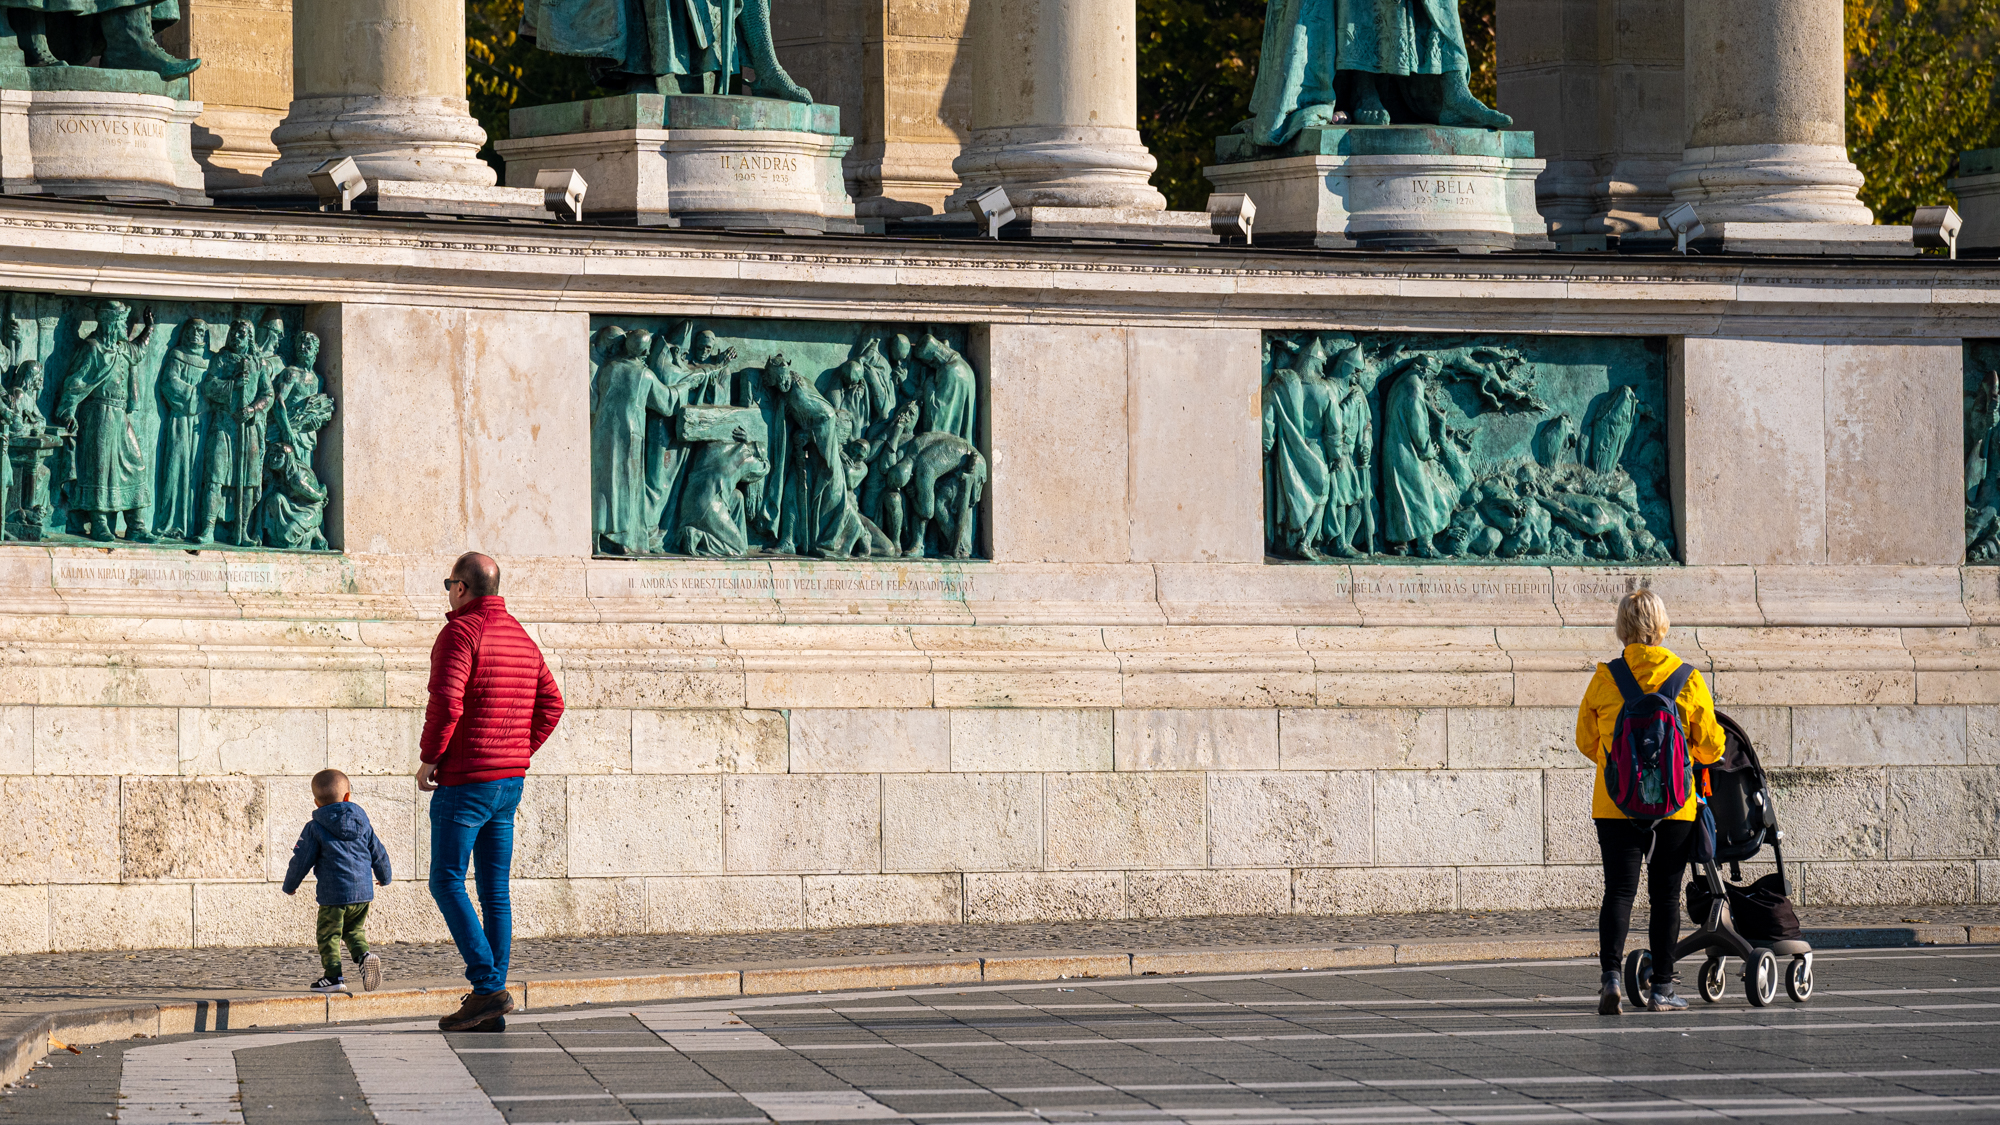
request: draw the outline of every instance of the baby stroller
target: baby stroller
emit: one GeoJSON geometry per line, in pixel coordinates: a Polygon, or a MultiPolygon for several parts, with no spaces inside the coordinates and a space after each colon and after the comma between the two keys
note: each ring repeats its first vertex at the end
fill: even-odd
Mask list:
{"type": "MultiPolygon", "coordinates": [[[[1715,827],[1712,857],[1698,836],[1695,880],[1687,886],[1688,911],[1699,927],[1675,947],[1676,963],[1706,949],[1707,956],[1698,974],[1698,994],[1709,1003],[1720,1001],[1726,990],[1725,959],[1733,955],[1742,961],[1745,991],[1752,1006],[1766,1007],[1775,997],[1779,977],[1777,957],[1793,958],[1783,980],[1792,1001],[1806,1003],[1813,990],[1812,948],[1801,936],[1791,903],[1782,855],[1782,835],[1772,803],[1766,776],[1744,728],[1719,711],[1716,716],[1727,737],[1724,755],[1714,766],[1696,766],[1715,827]],[[1740,863],[1754,858],[1767,843],[1771,846],[1778,870],[1746,886],[1741,885],[1740,863]],[[1725,886],[1719,870],[1726,862],[1733,882],[1725,886]]],[[[1627,998],[1644,997],[1651,978],[1652,958],[1649,949],[1629,953],[1624,969],[1627,998]]]]}

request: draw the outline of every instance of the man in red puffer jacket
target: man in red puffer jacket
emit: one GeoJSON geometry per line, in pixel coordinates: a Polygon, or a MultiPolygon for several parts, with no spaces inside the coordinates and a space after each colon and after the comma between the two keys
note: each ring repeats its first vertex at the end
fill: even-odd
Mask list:
{"type": "Polygon", "coordinates": [[[464,960],[472,989],[457,1012],[439,1019],[442,1031],[501,1030],[515,1003],[505,987],[511,948],[510,874],[515,816],[532,756],[552,734],[563,712],[563,700],[540,651],[499,597],[498,563],[484,554],[468,553],[459,558],[445,584],[452,609],[432,649],[429,698],[420,744],[419,789],[436,794],[431,798],[430,891],[464,960]],[[476,915],[463,887],[471,859],[481,909],[476,915]]]}

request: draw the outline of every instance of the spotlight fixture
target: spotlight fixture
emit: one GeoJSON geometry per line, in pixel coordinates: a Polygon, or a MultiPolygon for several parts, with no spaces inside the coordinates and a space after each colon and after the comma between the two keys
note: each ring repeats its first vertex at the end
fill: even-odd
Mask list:
{"type": "Polygon", "coordinates": [[[1963,221],[1954,208],[1947,206],[1928,206],[1917,208],[1912,220],[1913,242],[1917,248],[1946,248],[1951,259],[1956,260],[1956,244],[1963,221]]]}
{"type": "Polygon", "coordinates": [[[1016,219],[1016,212],[1003,187],[996,186],[982,193],[973,199],[973,208],[983,234],[990,238],[999,239],[1002,228],[1016,219]]]}
{"type": "Polygon", "coordinates": [[[1210,231],[1227,241],[1239,239],[1246,244],[1252,243],[1256,207],[1253,200],[1246,194],[1210,194],[1206,207],[1210,220],[1210,231]]]}
{"type": "Polygon", "coordinates": [[[560,220],[581,222],[583,215],[583,204],[588,188],[587,182],[575,169],[539,169],[534,186],[544,192],[544,206],[560,220]]]}
{"type": "Polygon", "coordinates": [[[1660,217],[1661,225],[1677,237],[1676,250],[1683,255],[1688,254],[1688,242],[1704,234],[1706,229],[1699,219],[1692,204],[1683,202],[1663,213],[1660,217]]]}
{"type": "Polygon", "coordinates": [[[341,157],[325,161],[306,175],[319,198],[321,211],[351,211],[354,200],[368,190],[365,178],[351,157],[341,157]]]}

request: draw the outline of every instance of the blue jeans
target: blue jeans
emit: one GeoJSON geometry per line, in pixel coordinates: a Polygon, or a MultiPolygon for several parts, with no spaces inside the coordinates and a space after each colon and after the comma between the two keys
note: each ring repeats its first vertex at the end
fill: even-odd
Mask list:
{"type": "Polygon", "coordinates": [[[431,842],[429,889],[466,964],[466,976],[475,992],[490,993],[505,988],[511,949],[511,910],[509,882],[514,836],[514,816],[522,796],[524,779],[517,777],[438,788],[430,800],[431,842]],[[470,860],[481,909],[476,915],[463,886],[470,860]]]}

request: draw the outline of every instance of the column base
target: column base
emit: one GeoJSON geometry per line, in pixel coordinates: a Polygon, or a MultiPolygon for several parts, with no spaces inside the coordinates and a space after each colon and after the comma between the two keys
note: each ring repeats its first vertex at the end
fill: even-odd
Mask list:
{"type": "Polygon", "coordinates": [[[306,175],[326,160],[350,156],[369,180],[444,183],[493,188],[499,180],[493,168],[478,157],[486,136],[461,98],[367,96],[295,100],[282,124],[272,133],[272,141],[282,154],[255,186],[219,192],[218,198],[317,198],[306,175]]]}
{"type": "Polygon", "coordinates": [[[1704,223],[1712,226],[1718,222],[1871,224],[1874,214],[1857,199],[1865,180],[1841,145],[1768,144],[1686,148],[1681,164],[1666,181],[1675,202],[1691,203],[1704,223]]]}
{"type": "Polygon", "coordinates": [[[210,192],[258,186],[268,168],[282,155],[270,139],[274,130],[283,118],[283,114],[264,110],[217,106],[210,104],[192,126],[193,156],[203,171],[210,192]]]}
{"type": "Polygon", "coordinates": [[[1022,126],[977,130],[952,166],[961,184],[945,201],[946,212],[970,209],[972,199],[996,186],[1004,187],[1014,207],[1033,206],[1165,210],[1165,197],[1149,184],[1157,163],[1141,141],[1137,129],[1058,126],[1022,126]]]}

